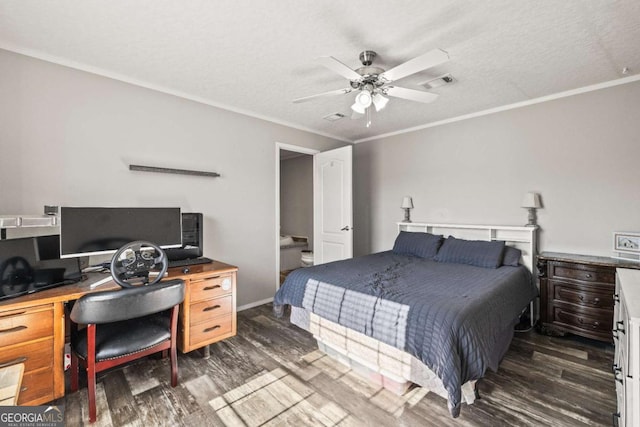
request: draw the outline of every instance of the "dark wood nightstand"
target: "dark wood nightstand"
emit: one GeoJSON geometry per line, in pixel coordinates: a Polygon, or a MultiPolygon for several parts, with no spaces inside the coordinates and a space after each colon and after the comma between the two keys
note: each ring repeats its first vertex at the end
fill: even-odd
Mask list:
{"type": "Polygon", "coordinates": [[[560,253],[544,252],[539,255],[537,264],[540,283],[540,325],[542,334],[561,335],[570,333],[606,342],[612,342],[613,315],[616,268],[625,268],[640,269],[640,263],[636,263],[612,258],[560,253]]]}

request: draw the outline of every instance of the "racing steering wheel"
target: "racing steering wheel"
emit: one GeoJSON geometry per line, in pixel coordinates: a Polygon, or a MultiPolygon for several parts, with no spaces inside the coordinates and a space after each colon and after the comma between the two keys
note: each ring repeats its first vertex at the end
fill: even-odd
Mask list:
{"type": "Polygon", "coordinates": [[[145,285],[152,285],[158,282],[162,279],[168,268],[168,260],[164,251],[157,245],[147,241],[133,241],[121,247],[114,255],[111,261],[110,266],[111,275],[116,283],[122,287],[127,288],[131,288],[135,286],[133,282],[137,281],[145,285]],[[149,276],[152,271],[158,273],[153,280],[149,283],[149,276]]]}
{"type": "Polygon", "coordinates": [[[20,256],[16,256],[7,259],[0,263],[0,296],[9,295],[27,290],[29,286],[33,281],[34,277],[34,270],[26,259],[20,256]]]}

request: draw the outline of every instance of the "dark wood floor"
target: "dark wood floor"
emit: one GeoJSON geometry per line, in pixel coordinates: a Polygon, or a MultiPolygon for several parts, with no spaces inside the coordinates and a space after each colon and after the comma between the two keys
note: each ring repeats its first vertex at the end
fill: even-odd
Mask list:
{"type": "MultiPolygon", "coordinates": [[[[445,399],[416,387],[401,397],[367,383],[351,371],[318,352],[310,334],[271,315],[271,304],[238,313],[238,336],[211,346],[211,357],[205,361],[197,352],[179,356],[179,386],[170,388],[168,360],[151,359],[98,376],[98,417],[95,426],[157,426],[279,425],[402,426],[527,426],[611,425],[611,413],[615,411],[615,390],[611,369],[613,350],[611,346],[574,338],[551,338],[531,332],[517,334],[497,373],[490,372],[478,384],[480,399],[473,405],[463,405],[459,419],[449,418],[445,399]]],[[[69,394],[57,403],[65,405],[66,426],[75,426],[88,423],[86,387],[78,392],[69,394]]]]}

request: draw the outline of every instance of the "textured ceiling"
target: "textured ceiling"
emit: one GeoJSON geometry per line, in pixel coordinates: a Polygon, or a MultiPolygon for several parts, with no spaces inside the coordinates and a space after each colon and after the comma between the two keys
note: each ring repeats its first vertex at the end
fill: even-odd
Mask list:
{"type": "Polygon", "coordinates": [[[3,0],[0,4],[0,47],[178,94],[223,107],[346,140],[354,141],[637,74],[640,70],[640,0],[416,1],[221,0],[217,1],[107,0],[3,0]],[[293,105],[292,99],[349,86],[345,79],[313,61],[316,57],[331,55],[354,69],[360,66],[358,55],[365,48],[379,52],[374,65],[387,69],[435,48],[445,49],[450,55],[450,62],[398,81],[399,86],[423,90],[418,84],[444,73],[452,73],[457,83],[431,90],[441,96],[429,105],[393,98],[385,110],[372,116],[372,126],[366,129],[364,120],[349,120],[354,93],[293,105]],[[332,123],[322,118],[337,111],[348,117],[332,123]],[[630,69],[628,76],[622,74],[623,66],[630,69]]]}

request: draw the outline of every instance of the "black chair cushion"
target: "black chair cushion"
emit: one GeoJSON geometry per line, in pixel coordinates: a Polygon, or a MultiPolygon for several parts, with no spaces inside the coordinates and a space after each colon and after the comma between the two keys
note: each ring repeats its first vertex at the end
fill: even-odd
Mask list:
{"type": "MultiPolygon", "coordinates": [[[[96,324],[96,361],[99,361],[116,358],[141,351],[170,339],[170,318],[164,313],[144,317],[106,324],[96,324]]],[[[87,337],[86,328],[78,331],[76,335],[72,336],[71,343],[73,350],[83,359],[87,359],[87,337]]]]}

